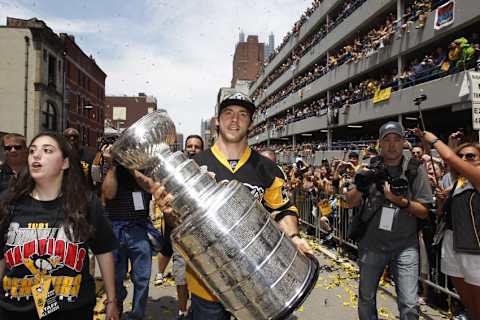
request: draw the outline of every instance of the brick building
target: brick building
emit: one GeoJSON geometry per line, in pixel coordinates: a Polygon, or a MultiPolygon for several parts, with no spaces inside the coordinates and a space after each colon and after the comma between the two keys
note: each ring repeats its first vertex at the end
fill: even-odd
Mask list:
{"type": "Polygon", "coordinates": [[[233,74],[231,84],[232,88],[235,87],[239,80],[247,80],[251,81],[255,80],[258,72],[264,61],[264,44],[258,42],[258,36],[250,35],[247,38],[246,42],[242,41],[242,36],[236,47],[233,62],[233,74]]]}
{"type": "Polygon", "coordinates": [[[104,121],[105,93],[105,83],[106,75],[91,56],[86,55],[81,48],[77,45],[73,36],[65,34],[59,34],[64,44],[65,56],[65,82],[66,86],[65,97],[65,110],[68,110],[68,115],[65,120],[65,127],[73,127],[80,131],[81,142],[85,145],[95,146],[97,139],[103,135],[104,121]]]}
{"type": "Polygon", "coordinates": [[[156,98],[152,96],[148,96],[144,93],[139,93],[138,96],[107,96],[105,99],[105,128],[109,127],[110,128],[119,131],[128,127],[143,116],[157,109],[157,102],[156,98]]]}

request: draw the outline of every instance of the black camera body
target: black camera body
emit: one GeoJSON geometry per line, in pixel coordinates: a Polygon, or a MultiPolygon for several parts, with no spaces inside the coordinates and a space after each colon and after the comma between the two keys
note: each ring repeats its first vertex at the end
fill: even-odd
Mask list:
{"type": "Polygon", "coordinates": [[[388,172],[386,168],[382,158],[378,157],[377,158],[373,158],[367,170],[362,170],[358,172],[355,176],[354,182],[357,189],[364,194],[368,194],[369,189],[372,184],[375,184],[377,189],[378,190],[383,193],[384,187],[385,182],[389,182],[392,193],[398,196],[402,196],[406,197],[408,194],[408,186],[409,188],[408,180],[400,177],[391,177],[388,172]]]}
{"type": "Polygon", "coordinates": [[[368,167],[368,170],[361,170],[355,175],[354,182],[356,186],[357,190],[365,194],[367,194],[371,185],[375,183],[378,190],[383,190],[383,186],[384,182],[388,180],[388,174],[384,164],[381,160],[377,161],[373,161],[377,159],[373,159],[368,167]]]}
{"type": "Polygon", "coordinates": [[[102,137],[101,144],[102,145],[110,145],[114,143],[118,138],[118,136],[116,135],[108,135],[110,136],[106,136],[102,137]]]}
{"type": "Polygon", "coordinates": [[[98,139],[96,145],[97,151],[101,151],[102,147],[108,145],[112,145],[118,138],[118,136],[116,135],[107,135],[109,136],[104,136],[100,138],[102,139],[98,139]]]}

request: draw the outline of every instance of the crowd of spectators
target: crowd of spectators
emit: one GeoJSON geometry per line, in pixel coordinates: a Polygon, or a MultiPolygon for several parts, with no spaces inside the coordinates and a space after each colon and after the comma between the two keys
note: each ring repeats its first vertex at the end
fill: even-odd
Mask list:
{"type": "MultiPolygon", "coordinates": [[[[277,154],[285,154],[292,155],[309,156],[314,155],[316,151],[325,150],[327,149],[327,145],[326,141],[322,140],[315,139],[311,139],[295,144],[295,145],[287,143],[277,143],[269,145],[268,148],[275,152],[277,154]]],[[[259,144],[261,145],[255,145],[254,148],[255,150],[260,151],[267,147],[266,145],[259,144]]]]}
{"type": "MultiPolygon", "coordinates": [[[[323,76],[330,71],[344,64],[358,61],[361,59],[369,56],[376,51],[388,45],[394,32],[393,24],[393,15],[388,15],[386,22],[378,27],[373,29],[366,34],[363,38],[359,37],[349,44],[332,53],[327,60],[317,63],[314,66],[304,73],[295,77],[288,85],[269,97],[259,107],[258,112],[262,113],[271,106],[280,101],[292,93],[295,92],[323,76]]],[[[262,88],[265,90],[270,83],[267,81],[262,88]]],[[[254,93],[253,98],[259,96],[254,93]]]]}
{"type": "MultiPolygon", "coordinates": [[[[347,241],[344,234],[335,228],[341,228],[337,220],[345,221],[344,213],[349,211],[341,212],[342,208],[348,208],[348,203],[344,202],[342,196],[350,187],[356,172],[361,169],[366,167],[368,159],[378,155],[378,146],[370,144],[360,152],[346,151],[341,157],[330,160],[323,159],[319,165],[313,165],[308,156],[320,148],[322,141],[307,141],[292,147],[288,144],[275,144],[267,147],[278,152],[284,152],[293,151],[295,155],[290,163],[283,163],[283,169],[288,179],[287,186],[291,197],[299,208],[304,211],[308,208],[312,212],[301,212],[302,220],[311,215],[318,221],[321,230],[320,237],[322,243],[329,245],[338,245],[334,237],[341,237],[341,241],[347,241]],[[309,206],[304,205],[308,200],[313,204],[309,206]]],[[[443,213],[434,204],[427,219],[419,227],[418,236],[421,244],[419,249],[421,278],[433,281],[441,286],[449,286],[449,290],[454,290],[448,283],[442,283],[445,279],[438,266],[440,248],[434,241],[434,236],[441,226],[443,213]]],[[[435,195],[437,200],[447,192],[444,186],[448,181],[452,182],[452,176],[442,159],[429,155],[429,148],[419,144],[413,146],[407,143],[404,147],[411,152],[411,157],[416,158],[426,170],[431,186],[432,191],[435,195]]],[[[441,292],[431,293],[427,284],[420,287],[419,303],[424,304],[434,301],[441,292]]],[[[462,132],[458,131],[451,134],[448,138],[448,145],[455,150],[469,138],[465,137],[462,132]]],[[[470,161],[466,156],[464,161],[470,161]]],[[[457,309],[462,309],[461,304],[457,309]]],[[[384,277],[388,281],[386,273],[384,277]]]]}
{"type": "MultiPolygon", "coordinates": [[[[367,0],[348,0],[343,3],[339,13],[320,26],[318,30],[310,35],[294,48],[288,58],[273,72],[264,81],[261,87],[257,88],[257,89],[253,96],[255,99],[261,93],[275,80],[288,69],[298,63],[301,57],[311,48],[317,44],[330,32],[363,3],[367,0]]],[[[273,59],[273,57],[280,51],[275,51],[271,59],[269,59],[267,63],[273,59]]],[[[264,69],[262,67],[259,71],[259,76],[263,73],[264,69]]],[[[282,49],[286,42],[282,42],[282,49]]],[[[287,42],[290,38],[288,36],[287,42]]]]}
{"type": "Polygon", "coordinates": [[[310,17],[321,4],[322,0],[313,0],[311,6],[307,8],[298,21],[295,22],[293,26],[291,31],[287,32],[282,41],[280,45],[278,45],[267,59],[265,63],[267,64],[274,59],[274,58],[283,48],[292,36],[296,36],[305,22],[307,22],[310,17]]]}
{"type": "MultiPolygon", "coordinates": [[[[293,110],[287,110],[286,112],[271,118],[268,123],[264,122],[252,129],[249,134],[250,137],[254,136],[263,132],[269,128],[273,136],[280,132],[289,124],[298,121],[308,118],[316,116],[317,117],[321,116],[323,110],[325,110],[326,104],[326,98],[318,99],[293,110]]],[[[257,119],[261,120],[257,116],[256,120],[257,119]]]]}
{"type": "MultiPolygon", "coordinates": [[[[258,108],[259,118],[270,107],[291,94],[298,91],[337,67],[347,63],[357,62],[384,48],[390,44],[396,32],[400,38],[404,32],[409,32],[413,25],[417,28],[423,28],[427,17],[431,11],[446,1],[416,0],[406,6],[405,13],[400,20],[396,20],[393,13],[387,15],[384,23],[374,28],[362,36],[355,39],[350,43],[330,54],[328,59],[317,63],[303,74],[297,76],[283,88],[268,97],[258,108]]],[[[262,85],[253,94],[254,99],[264,92],[272,82],[286,70],[295,67],[299,60],[308,50],[312,46],[322,39],[327,32],[332,30],[332,26],[324,26],[297,46],[290,57],[266,79],[262,85]]],[[[356,1],[349,1],[345,3],[337,18],[330,21],[334,27],[364,2],[360,0],[356,1]]],[[[396,75],[394,80],[405,79],[406,86],[413,84],[410,79],[413,73],[417,74],[423,71],[431,71],[430,69],[421,67],[414,70],[407,68],[403,70],[400,75],[396,75]]],[[[450,71],[459,70],[454,68],[450,71]]],[[[445,65],[443,70],[448,67],[445,65]]]]}
{"type": "Polygon", "coordinates": [[[475,67],[480,59],[480,37],[478,33],[473,33],[468,38],[464,37],[457,38],[449,44],[448,48],[439,47],[424,55],[410,61],[400,73],[396,69],[378,76],[372,76],[357,82],[350,82],[347,88],[338,89],[332,93],[329,100],[324,96],[296,107],[294,111],[290,110],[272,117],[268,124],[263,122],[267,117],[268,107],[297,89],[315,80],[318,74],[325,74],[325,69],[330,70],[330,65],[325,68],[316,65],[313,72],[309,73],[298,80],[294,79],[291,84],[283,90],[269,98],[265,103],[258,107],[254,115],[254,120],[261,123],[250,132],[250,136],[254,136],[263,132],[269,127],[272,131],[272,137],[290,123],[302,120],[309,117],[315,116],[319,117],[328,113],[330,124],[338,123],[339,110],[343,107],[346,113],[349,107],[353,104],[373,98],[376,92],[380,89],[391,87],[392,92],[438,78],[447,75],[475,67]]]}

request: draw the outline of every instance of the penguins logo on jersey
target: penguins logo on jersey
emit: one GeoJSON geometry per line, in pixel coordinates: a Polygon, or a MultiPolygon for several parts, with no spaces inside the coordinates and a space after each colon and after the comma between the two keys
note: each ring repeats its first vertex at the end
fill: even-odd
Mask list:
{"type": "MultiPolygon", "coordinates": [[[[252,185],[247,183],[243,183],[244,186],[248,188],[253,197],[257,200],[261,201],[263,200],[263,196],[265,191],[264,188],[252,185]]],[[[229,182],[229,180],[224,180],[219,183],[225,183],[225,184],[229,182]]]]}
{"type": "Polygon", "coordinates": [[[255,199],[260,201],[264,198],[263,197],[265,190],[261,187],[253,185],[247,183],[243,183],[250,191],[252,195],[253,195],[255,199]]]}

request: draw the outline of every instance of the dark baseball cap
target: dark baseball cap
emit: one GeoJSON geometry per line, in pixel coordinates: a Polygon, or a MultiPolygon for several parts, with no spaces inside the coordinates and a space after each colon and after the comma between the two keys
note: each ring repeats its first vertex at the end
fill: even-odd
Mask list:
{"type": "Polygon", "coordinates": [[[359,154],[356,152],[353,151],[349,153],[348,158],[354,158],[359,159],[359,154]]]}
{"type": "Polygon", "coordinates": [[[403,138],[404,138],[404,129],[402,125],[398,122],[392,121],[386,122],[388,123],[383,124],[379,131],[379,139],[383,139],[387,134],[394,133],[398,135],[403,138]]]}
{"type": "Polygon", "coordinates": [[[251,116],[252,117],[255,111],[255,106],[251,99],[246,95],[242,93],[238,92],[236,92],[229,95],[226,97],[220,102],[219,107],[218,115],[220,115],[223,109],[229,106],[236,105],[241,106],[247,109],[251,116]]]}

